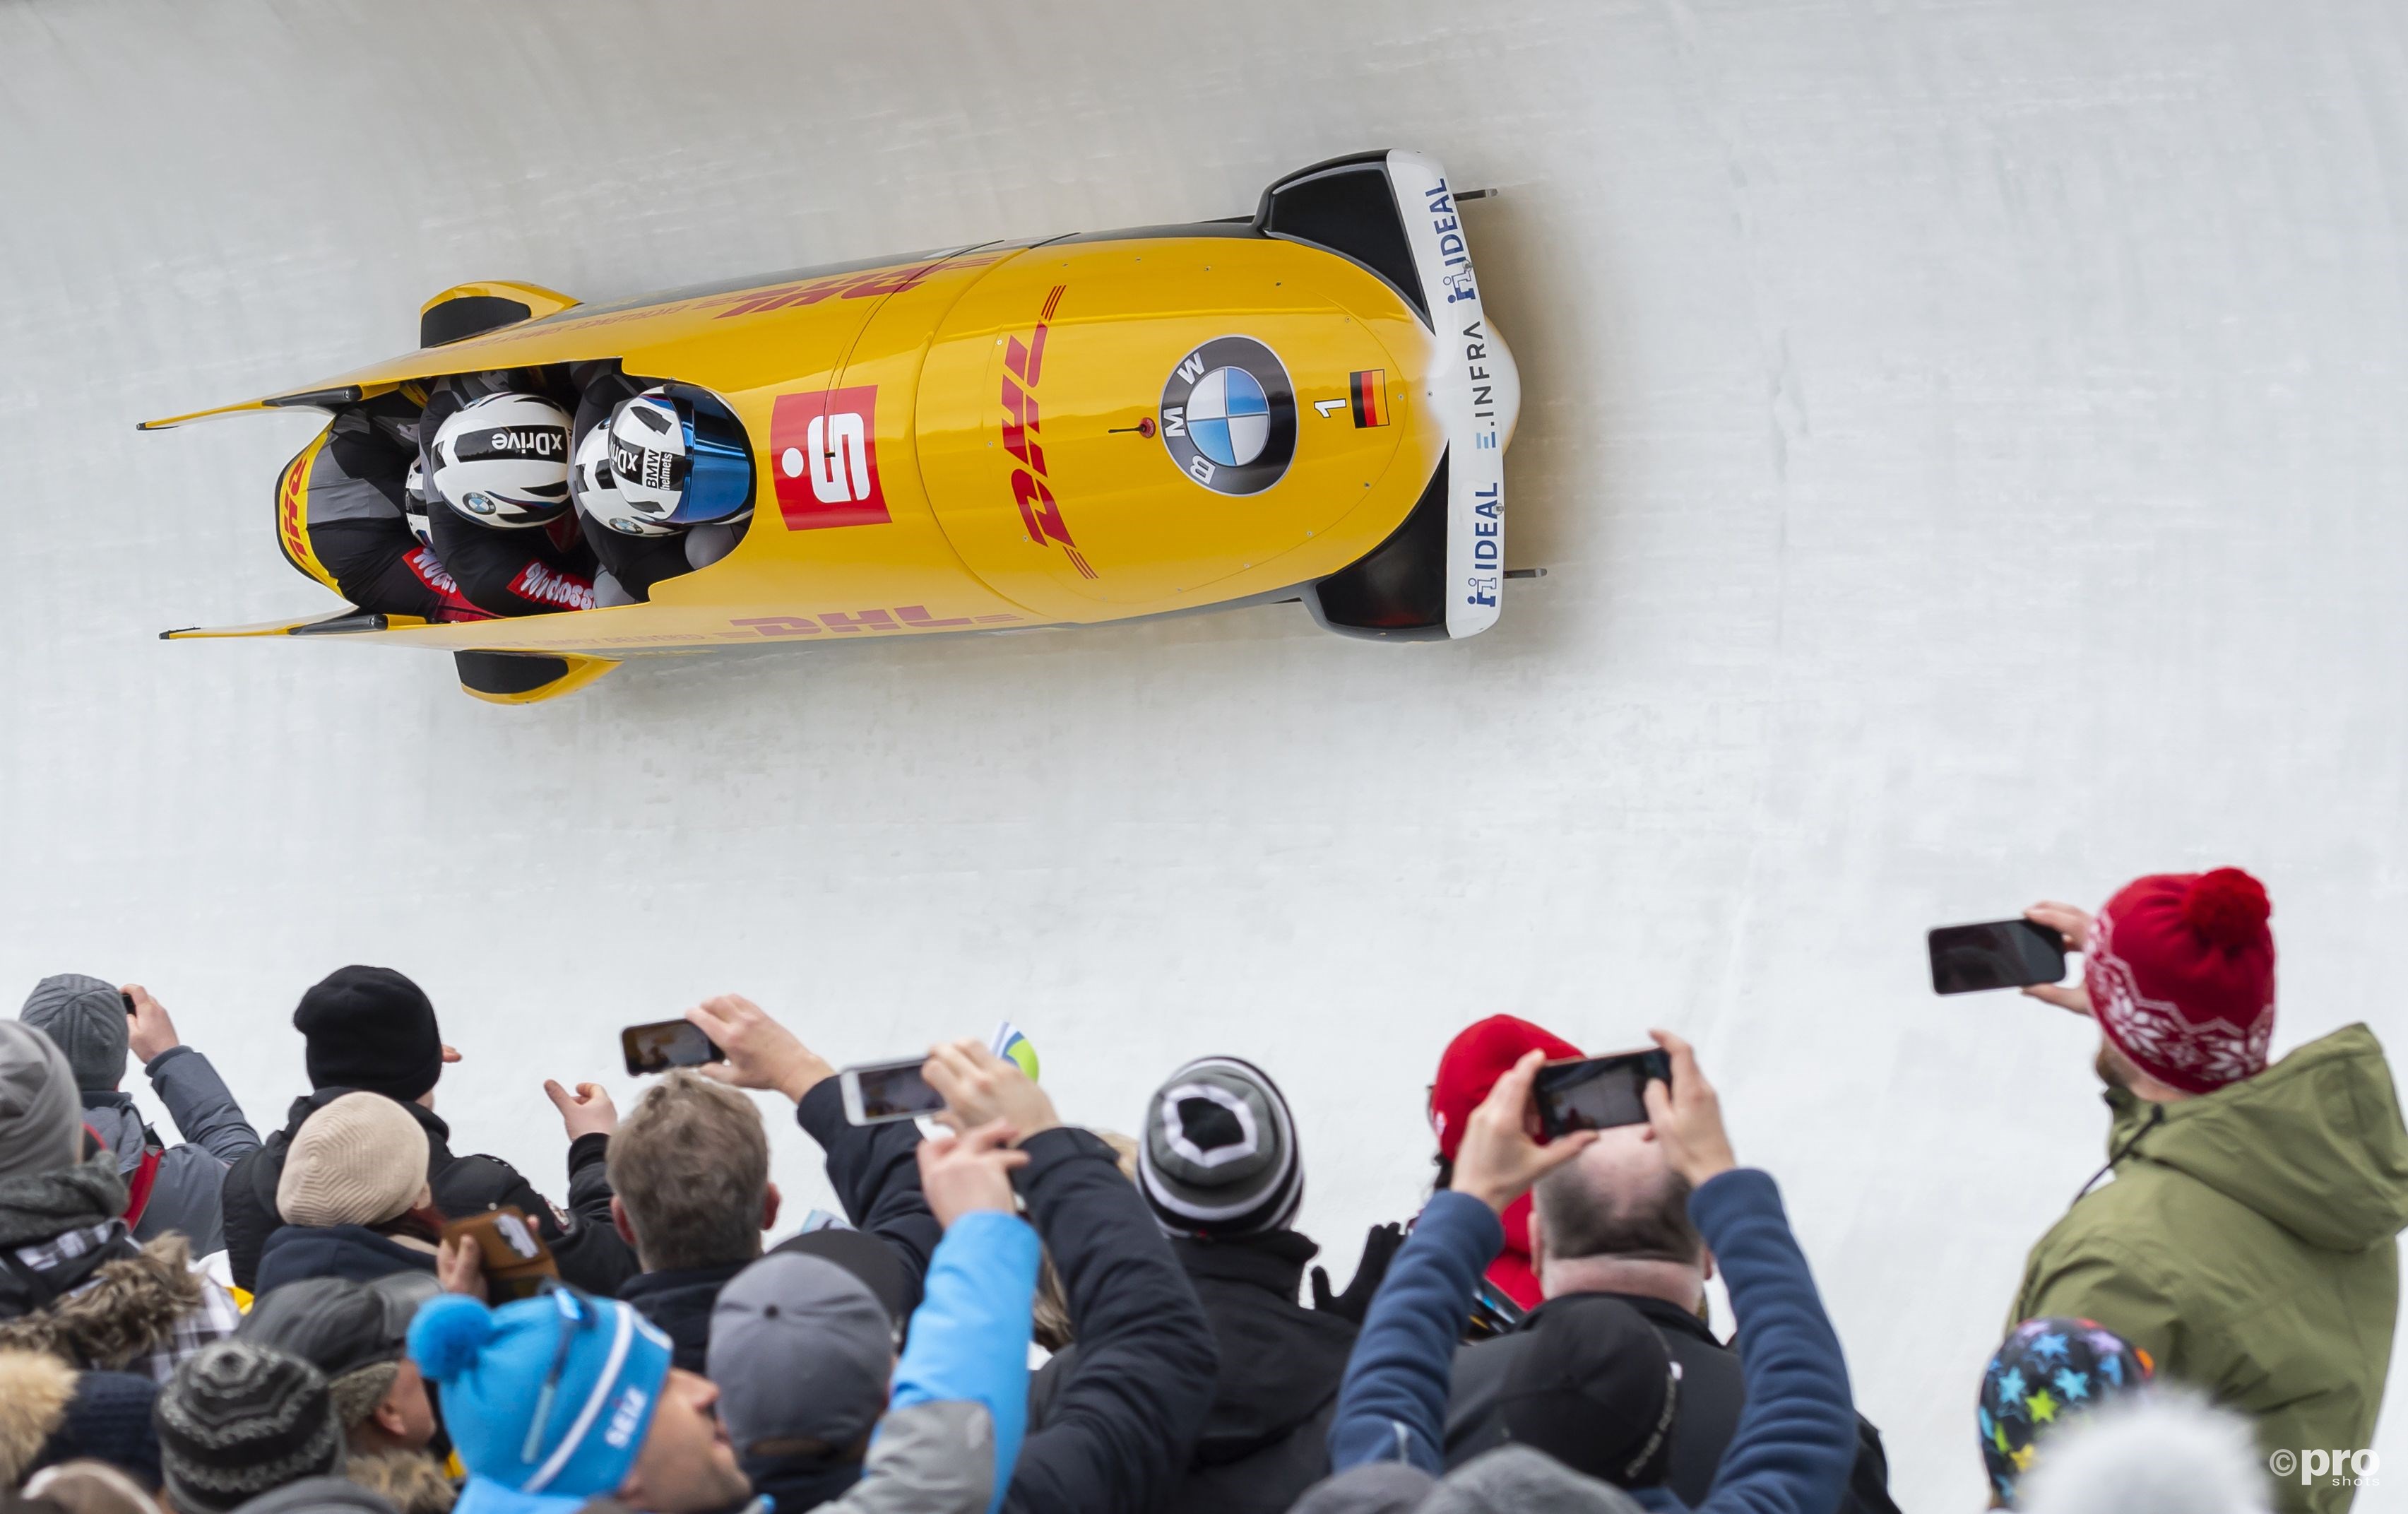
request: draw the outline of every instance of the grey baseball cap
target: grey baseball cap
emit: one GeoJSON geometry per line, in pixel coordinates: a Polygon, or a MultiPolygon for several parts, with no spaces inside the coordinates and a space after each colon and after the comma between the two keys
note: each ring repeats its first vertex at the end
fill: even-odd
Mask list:
{"type": "Polygon", "coordinates": [[[123,995],[116,985],[85,974],[63,973],[42,978],[23,1003],[19,1018],[47,1035],[64,1054],[79,1090],[105,1091],[116,1089],[123,1075],[128,1050],[129,1026],[123,995]]]}
{"type": "Polygon", "coordinates": [[[748,1267],[723,1289],[713,1309],[706,1374],[720,1390],[719,1412],[739,1458],[757,1460],[785,1455],[839,1453],[861,1439],[884,1411],[895,1357],[887,1310],[863,1281],[833,1262],[814,1255],[769,1254],[748,1267]]]}

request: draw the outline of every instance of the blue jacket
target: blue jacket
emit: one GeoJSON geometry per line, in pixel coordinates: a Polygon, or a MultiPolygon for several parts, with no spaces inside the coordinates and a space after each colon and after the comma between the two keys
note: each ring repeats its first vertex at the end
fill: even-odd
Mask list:
{"type": "MultiPolygon", "coordinates": [[[[1856,1453],[1856,1433],[1849,1386],[1839,1345],[1769,1175],[1740,1168],[1712,1179],[1691,1196],[1690,1213],[1715,1256],[1730,1293],[1746,1385],[1746,1406],[1698,1514],[1814,1514],[1836,1506],[1856,1453]]],[[[1383,1460],[1406,1462],[1436,1477],[1444,1476],[1444,1420],[1455,1344],[1477,1278],[1503,1243],[1501,1223],[1484,1203],[1459,1192],[1436,1193],[1374,1298],[1344,1379],[1331,1437],[1333,1471],[1383,1460]]],[[[1671,1511],[1686,1507],[1666,1489],[1630,1489],[1633,1498],[1651,1509],[1671,1511]]]]}
{"type": "Polygon", "coordinates": [[[964,1401],[983,1404],[992,1418],[995,1478],[990,1510],[1001,1507],[1026,1429],[1032,1305],[1041,1247],[1031,1225],[1004,1212],[982,1210],[963,1215],[946,1231],[929,1261],[921,1304],[911,1317],[908,1341],[892,1382],[889,1413],[927,1403],[964,1401]]]}

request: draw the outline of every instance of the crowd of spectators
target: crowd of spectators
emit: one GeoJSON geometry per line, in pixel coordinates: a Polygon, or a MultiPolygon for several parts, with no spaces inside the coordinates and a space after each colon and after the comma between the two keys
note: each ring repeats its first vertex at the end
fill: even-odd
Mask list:
{"type": "MultiPolygon", "coordinates": [[[[1543,1063],[1583,1055],[1572,1042],[1507,1015],[1469,1025],[1443,1050],[1426,1098],[1439,1172],[1420,1212],[1372,1229],[1342,1290],[1300,1229],[1308,1172],[1293,1110],[1263,1062],[1217,1054],[1169,1071],[1125,1136],[1068,1122],[1039,1082],[976,1041],[936,1045],[921,1071],[945,1107],[932,1122],[852,1123],[835,1069],[780,1018],[732,994],[688,1011],[724,1059],[653,1080],[624,1116],[598,1084],[545,1084],[566,1134],[560,1205],[496,1157],[456,1154],[436,1095],[452,1050],[424,993],[390,969],[344,967],[304,992],[294,1016],[310,1085],[265,1140],[149,990],[67,973],[43,980],[0,1031],[0,1484],[16,1508],[70,1514],[1353,1514],[1692,1509],[1718,1514],[1895,1514],[1882,1435],[1856,1410],[1842,1348],[1770,1173],[1739,1163],[1713,1089],[1687,1041],[1652,1031],[1670,1075],[1645,1084],[1643,1121],[1541,1138],[1531,1092],[1543,1063]],[[841,1213],[790,1225],[757,1093],[818,1143],[841,1213]],[[180,1139],[165,1141],[122,1087],[133,1056],[180,1139]],[[514,1214],[541,1243],[497,1261],[482,1243],[514,1214]]],[[[1956,1368],[1996,1507],[2338,1514],[2363,1482],[2396,1320],[2396,1234],[2408,1221],[2408,1140],[2381,1046],[2356,1025],[2271,1060],[2274,957],[2264,889],[2234,870],[2139,879],[2098,912],[2034,906],[2085,958],[2081,983],[2028,991],[2097,1022],[2109,1161],[2032,1251],[1995,1355],[1956,1368]]]]}

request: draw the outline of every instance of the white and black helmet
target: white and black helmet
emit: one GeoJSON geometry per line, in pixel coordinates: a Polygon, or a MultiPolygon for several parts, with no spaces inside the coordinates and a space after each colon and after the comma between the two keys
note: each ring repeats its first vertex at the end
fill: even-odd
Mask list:
{"type": "Polygon", "coordinates": [[[570,477],[571,494],[579,509],[601,526],[616,533],[637,537],[660,537],[671,535],[683,528],[668,521],[669,508],[652,499],[633,502],[620,488],[611,466],[611,435],[607,423],[592,425],[577,448],[570,477]]]}
{"type": "Polygon", "coordinates": [[[749,449],[740,423],[716,397],[688,386],[654,386],[618,404],[609,425],[610,464],[620,496],[646,517],[680,526],[740,519],[750,512],[752,483],[749,449]]]}
{"type": "Polygon", "coordinates": [[[568,487],[570,419],[562,407],[537,395],[505,392],[472,401],[442,423],[430,448],[433,491],[456,512],[478,524],[499,528],[533,527],[557,519],[572,507],[568,487]]]}

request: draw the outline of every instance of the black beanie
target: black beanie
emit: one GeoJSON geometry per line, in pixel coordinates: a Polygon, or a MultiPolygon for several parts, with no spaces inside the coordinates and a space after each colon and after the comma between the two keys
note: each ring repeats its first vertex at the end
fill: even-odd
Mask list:
{"type": "Polygon", "coordinates": [[[1547,1301],[1523,1326],[1524,1345],[1512,1361],[1498,1401],[1509,1439],[1544,1452],[1574,1470],[1626,1489],[1661,1482],[1670,1461],[1670,1432],[1678,1408],[1679,1371],[1658,1332],[1636,1308],[1609,1295],[1572,1294],[1547,1301]]]}
{"type": "Polygon", "coordinates": [[[339,969],[304,993],[293,1021],[306,1040],[306,1067],[313,1088],[339,1087],[380,1093],[408,1103],[434,1088],[442,1065],[441,1044],[434,1010],[424,992],[404,975],[390,969],[354,965],[339,969]]]}
{"type": "Polygon", "coordinates": [[[322,1374],[301,1360],[238,1340],[220,1340],[182,1362],[159,1396],[154,1412],[166,1491],[177,1507],[192,1514],[218,1514],[302,1478],[336,1473],[343,1464],[345,1443],[322,1374]]]}

